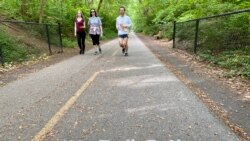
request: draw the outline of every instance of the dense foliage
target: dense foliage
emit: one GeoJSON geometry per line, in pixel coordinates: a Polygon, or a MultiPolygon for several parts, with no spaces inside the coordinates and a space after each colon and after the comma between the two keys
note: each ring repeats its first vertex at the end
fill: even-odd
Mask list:
{"type": "Polygon", "coordinates": [[[115,29],[115,20],[118,15],[118,10],[120,5],[127,5],[129,1],[123,0],[115,0],[117,1],[109,0],[104,1],[100,0],[87,0],[83,1],[75,0],[18,0],[20,1],[14,0],[2,0],[0,3],[0,9],[2,9],[1,13],[3,13],[10,19],[15,19],[19,20],[36,22],[45,23],[61,23],[63,27],[63,34],[67,37],[72,36],[74,21],[75,16],[78,10],[82,11],[86,20],[88,20],[89,16],[89,10],[94,7],[98,12],[98,16],[100,16],[102,20],[104,28],[104,33],[107,37],[106,38],[114,37],[115,29]]]}
{"type": "MultiPolygon", "coordinates": [[[[127,8],[127,14],[132,17],[133,26],[133,30],[137,32],[142,32],[149,35],[157,34],[159,31],[163,31],[163,36],[172,39],[173,20],[178,22],[208,16],[244,9],[250,8],[250,0],[114,0],[85,0],[81,1],[77,0],[0,0],[0,17],[4,15],[5,18],[12,19],[45,23],[61,23],[63,35],[63,44],[69,47],[73,47],[76,46],[75,40],[73,36],[73,24],[76,13],[79,9],[83,12],[86,20],[88,20],[90,8],[95,8],[102,20],[104,29],[104,35],[103,39],[107,39],[116,37],[115,20],[118,15],[118,10],[121,5],[125,5],[127,8]]],[[[202,29],[200,34],[207,38],[199,45],[202,46],[205,44],[210,46],[199,52],[200,57],[222,67],[230,69],[234,72],[233,75],[250,76],[249,46],[243,48],[221,49],[221,45],[217,43],[218,39],[230,39],[231,32],[227,29],[237,27],[237,33],[242,34],[249,34],[250,15],[242,15],[242,17],[236,17],[226,21],[221,21],[224,28],[223,30],[213,22],[205,22],[200,25],[202,29]]],[[[178,37],[182,40],[193,40],[193,28],[188,25],[183,25],[179,29],[178,37]]],[[[6,42],[11,44],[6,36],[1,35],[1,42],[6,42]],[[4,37],[7,41],[2,41],[4,37]]],[[[22,56],[23,51],[19,52],[22,56]]]]}
{"type": "MultiPolygon", "coordinates": [[[[228,72],[226,76],[235,76],[250,77],[250,46],[249,41],[250,27],[250,13],[246,14],[240,14],[233,16],[208,20],[202,20],[199,27],[198,50],[199,57],[217,66],[228,69],[228,72]]],[[[177,0],[139,0],[130,6],[133,11],[132,15],[134,24],[134,30],[138,32],[142,32],[149,35],[154,35],[163,30],[163,36],[172,39],[173,23],[175,21],[180,22],[198,18],[220,14],[250,8],[250,0],[177,0]]],[[[179,41],[183,42],[182,46],[187,44],[191,47],[189,49],[193,50],[192,48],[194,43],[195,27],[195,22],[186,22],[188,23],[178,24],[176,36],[179,41]]]]}
{"type": "Polygon", "coordinates": [[[149,34],[155,34],[158,30],[165,29],[169,30],[168,25],[174,21],[184,21],[197,18],[214,15],[218,14],[237,10],[241,9],[250,8],[250,4],[249,0],[138,0],[134,0],[133,6],[132,4],[130,8],[134,10],[132,15],[135,26],[136,31],[143,32],[149,34]]]}
{"type": "Polygon", "coordinates": [[[76,0],[0,0],[0,12],[5,14],[9,19],[13,19],[45,23],[62,23],[63,27],[63,31],[66,36],[72,35],[73,23],[75,15],[78,10],[82,10],[87,20],[89,16],[89,11],[92,7],[98,10],[99,14],[103,21],[105,32],[107,34],[111,33],[112,35],[115,31],[115,27],[114,25],[116,16],[118,15],[118,9],[120,5],[125,5],[128,9],[128,14],[132,17],[134,25],[134,30],[150,34],[155,34],[157,30],[164,29],[168,28],[169,23],[176,21],[184,21],[190,19],[222,13],[246,8],[250,8],[250,2],[247,0],[177,0],[115,0],[117,1],[109,0],[86,0],[82,1],[76,0]]]}

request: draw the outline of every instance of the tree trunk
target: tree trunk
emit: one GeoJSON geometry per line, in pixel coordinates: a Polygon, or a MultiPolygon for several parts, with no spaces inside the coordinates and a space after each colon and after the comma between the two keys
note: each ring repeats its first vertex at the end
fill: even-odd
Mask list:
{"type": "Polygon", "coordinates": [[[20,11],[21,15],[25,16],[26,14],[27,16],[27,10],[28,6],[27,8],[28,5],[27,0],[23,0],[21,1],[21,5],[20,9],[21,7],[20,11]]]}
{"type": "Polygon", "coordinates": [[[41,0],[40,6],[39,19],[39,23],[42,23],[43,22],[44,10],[47,3],[47,0],[41,0]]]}
{"type": "Polygon", "coordinates": [[[99,13],[103,0],[100,0],[98,6],[97,13],[99,13]]]}
{"type": "Polygon", "coordinates": [[[85,4],[89,6],[93,6],[94,0],[85,0],[85,4]]]}

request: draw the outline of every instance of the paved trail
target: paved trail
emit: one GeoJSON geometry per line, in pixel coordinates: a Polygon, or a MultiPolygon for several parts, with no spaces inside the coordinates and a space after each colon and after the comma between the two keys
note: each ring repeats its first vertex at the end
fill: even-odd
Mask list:
{"type": "Polygon", "coordinates": [[[0,88],[0,140],[49,140],[68,141],[72,140],[76,141],[80,140],[87,141],[155,141],[203,141],[207,140],[230,141],[240,140],[224,123],[218,120],[193,93],[164,66],[145,46],[136,36],[132,34],[129,41],[130,48],[128,57],[122,56],[117,40],[112,41],[103,45],[103,54],[95,56],[92,49],[83,56],[78,55],[67,60],[49,67],[20,79],[0,88]]]}

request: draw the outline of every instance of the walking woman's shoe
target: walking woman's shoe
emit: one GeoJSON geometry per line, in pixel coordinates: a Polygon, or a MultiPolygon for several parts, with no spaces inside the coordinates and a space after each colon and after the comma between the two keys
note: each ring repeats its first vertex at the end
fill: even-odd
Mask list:
{"type": "Polygon", "coordinates": [[[128,56],[128,53],[125,53],[124,56],[128,56]]]}
{"type": "Polygon", "coordinates": [[[125,48],[123,48],[122,51],[123,55],[125,52],[125,48]]]}
{"type": "Polygon", "coordinates": [[[97,55],[98,53],[99,52],[95,51],[94,55],[97,55]]]}

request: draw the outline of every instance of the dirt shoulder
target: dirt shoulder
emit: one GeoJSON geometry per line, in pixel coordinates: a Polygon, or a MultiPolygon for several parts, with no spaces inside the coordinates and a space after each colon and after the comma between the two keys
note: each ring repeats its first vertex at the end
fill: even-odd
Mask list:
{"type": "MultiPolygon", "coordinates": [[[[64,48],[64,53],[60,53],[49,56],[45,56],[39,57],[39,59],[36,58],[35,61],[31,61],[25,62],[21,64],[16,64],[12,66],[7,66],[7,68],[2,68],[0,65],[0,87],[5,85],[11,82],[26,76],[32,73],[39,71],[44,68],[48,67],[54,64],[55,64],[79,54],[79,48],[77,47],[75,48],[64,48]]],[[[87,51],[93,48],[91,44],[87,44],[86,47],[86,51],[87,51]]],[[[103,44],[111,40],[104,40],[100,43],[103,44]]]]}
{"type": "Polygon", "coordinates": [[[166,66],[169,69],[185,84],[196,94],[211,111],[213,113],[227,125],[236,133],[241,136],[245,140],[250,140],[250,89],[250,85],[249,80],[238,78],[229,78],[221,77],[224,70],[219,68],[213,67],[205,62],[200,62],[197,57],[176,49],[172,49],[172,42],[165,40],[155,40],[152,38],[139,34],[139,37],[145,44],[166,66]]]}
{"type": "Polygon", "coordinates": [[[44,56],[43,58],[39,60],[26,62],[22,64],[17,64],[8,68],[0,68],[0,87],[9,83],[25,76],[31,73],[32,73],[36,72],[44,68],[52,65],[59,62],[74,56],[78,54],[78,49],[65,49],[64,52],[65,53],[55,54],[51,56],[44,56]]]}

